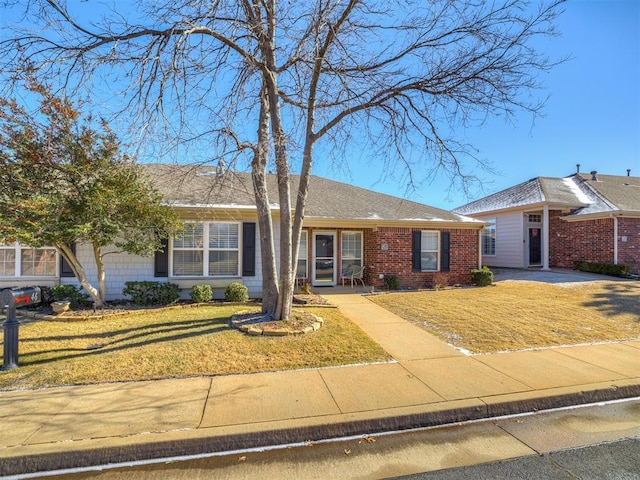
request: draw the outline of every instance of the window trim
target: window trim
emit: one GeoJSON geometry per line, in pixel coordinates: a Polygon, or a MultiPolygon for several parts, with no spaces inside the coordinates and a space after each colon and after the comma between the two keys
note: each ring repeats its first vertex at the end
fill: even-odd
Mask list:
{"type": "Polygon", "coordinates": [[[189,220],[182,222],[185,224],[202,224],[202,246],[195,248],[175,247],[175,237],[170,238],[169,259],[169,277],[178,279],[201,278],[242,278],[242,257],[243,233],[242,222],[236,221],[202,221],[189,220]],[[221,224],[236,225],[238,238],[237,247],[233,248],[214,248],[209,246],[210,232],[210,224],[221,224]],[[174,273],[174,253],[177,251],[193,251],[202,253],[202,275],[196,274],[182,275],[174,273]],[[237,256],[237,269],[235,273],[231,274],[211,274],[209,270],[209,255],[211,251],[216,251],[235,252],[237,256]]]}
{"type": "Polygon", "coordinates": [[[360,258],[355,258],[352,260],[359,260],[359,265],[361,268],[364,264],[364,236],[363,231],[359,230],[342,230],[340,233],[340,276],[344,275],[344,258],[345,260],[344,251],[344,236],[350,234],[360,234],[360,258]]]}
{"type": "Polygon", "coordinates": [[[296,279],[301,280],[307,280],[309,277],[309,263],[308,259],[309,255],[309,230],[301,230],[301,236],[299,245],[298,256],[298,260],[296,266],[296,279]],[[305,266],[305,276],[300,276],[299,270],[299,266],[300,262],[304,262],[305,266]],[[305,243],[305,252],[300,251],[303,244],[302,239],[303,235],[306,239],[305,243]]]}
{"type": "Polygon", "coordinates": [[[421,263],[420,261],[421,272],[439,272],[441,268],[441,232],[437,230],[421,230],[421,240],[420,245],[421,263]],[[436,269],[425,269],[422,263],[422,253],[435,253],[436,263],[436,269]],[[424,235],[426,233],[435,234],[437,241],[437,250],[430,250],[425,248],[424,235]]]}
{"type": "Polygon", "coordinates": [[[14,252],[14,275],[0,275],[0,278],[7,279],[36,279],[38,278],[49,279],[59,278],[59,269],[60,257],[56,248],[51,246],[33,247],[16,242],[12,244],[0,244],[0,249],[14,252]],[[22,254],[22,250],[53,250],[55,257],[54,262],[54,270],[52,274],[23,275],[22,254]]]}
{"type": "Polygon", "coordinates": [[[496,219],[489,219],[485,221],[492,223],[491,225],[487,225],[483,228],[482,233],[482,245],[481,243],[482,251],[482,256],[496,256],[496,242],[497,236],[496,219]],[[487,253],[487,249],[486,246],[488,237],[493,239],[493,253],[487,253]]]}

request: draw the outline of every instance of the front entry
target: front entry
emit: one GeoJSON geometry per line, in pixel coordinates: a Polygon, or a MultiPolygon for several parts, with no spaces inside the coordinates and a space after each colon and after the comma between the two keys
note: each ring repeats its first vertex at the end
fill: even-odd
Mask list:
{"type": "Polygon", "coordinates": [[[312,284],[315,286],[333,286],[337,284],[336,271],[336,232],[319,231],[313,233],[313,273],[312,284]]]}
{"type": "Polygon", "coordinates": [[[541,228],[529,228],[529,265],[541,265],[542,254],[541,249],[541,228]]]}

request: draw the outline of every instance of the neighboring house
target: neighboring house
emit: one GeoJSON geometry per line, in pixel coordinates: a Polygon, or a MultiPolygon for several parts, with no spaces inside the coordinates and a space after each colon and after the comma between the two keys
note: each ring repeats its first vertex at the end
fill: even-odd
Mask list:
{"type": "MultiPolygon", "coordinates": [[[[339,285],[351,265],[364,267],[364,282],[369,286],[382,287],[384,275],[399,276],[402,287],[423,288],[438,284],[470,284],[470,271],[480,265],[480,236],[485,223],[458,214],[319,177],[311,177],[298,261],[298,282],[308,282],[317,287],[339,285]]],[[[186,291],[196,284],[211,284],[219,297],[225,286],[232,281],[243,281],[253,299],[261,296],[261,262],[256,210],[251,176],[247,173],[229,172],[221,173],[214,168],[173,165],[147,165],[147,171],[167,203],[176,207],[185,222],[185,232],[169,241],[164,253],[148,258],[118,253],[105,257],[108,298],[121,298],[125,281],[156,280],[178,283],[186,291]]],[[[0,246],[0,287],[19,285],[53,285],[59,283],[72,283],[76,280],[53,249],[34,249],[13,245],[0,246]]],[[[268,175],[277,250],[279,246],[277,191],[275,175],[268,175]]],[[[77,254],[85,266],[90,279],[95,277],[95,267],[89,245],[76,245],[77,254]]],[[[298,176],[292,176],[292,196],[297,188],[298,176]]]]}
{"type": "Polygon", "coordinates": [[[579,173],[563,178],[538,177],[457,208],[455,212],[490,222],[483,235],[482,256],[484,265],[499,267],[543,267],[573,268],[573,261],[585,261],[628,265],[634,273],[640,272],[640,177],[604,175],[593,172],[587,174],[579,173]]]}

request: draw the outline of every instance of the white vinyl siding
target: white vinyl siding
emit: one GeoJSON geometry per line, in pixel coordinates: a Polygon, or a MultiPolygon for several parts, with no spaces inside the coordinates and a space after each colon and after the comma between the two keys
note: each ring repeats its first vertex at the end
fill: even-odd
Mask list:
{"type": "Polygon", "coordinates": [[[501,267],[520,268],[524,267],[523,250],[523,231],[524,217],[522,212],[514,212],[481,219],[492,222],[495,218],[495,255],[482,260],[484,264],[495,267],[501,267]]]}

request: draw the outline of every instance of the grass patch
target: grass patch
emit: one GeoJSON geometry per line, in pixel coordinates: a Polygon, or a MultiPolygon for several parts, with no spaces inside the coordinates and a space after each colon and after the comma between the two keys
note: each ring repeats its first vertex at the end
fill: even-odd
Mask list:
{"type": "Polygon", "coordinates": [[[640,338],[640,283],[602,281],[578,283],[552,284],[524,281],[503,281],[489,287],[391,294],[371,297],[372,301],[453,345],[477,353],[490,353],[502,351],[640,338]]]}
{"type": "Polygon", "coordinates": [[[20,325],[19,368],[0,373],[0,390],[18,389],[206,375],[237,374],[329,366],[386,360],[390,358],[384,350],[335,309],[310,308],[306,310],[324,319],[324,326],[319,330],[306,335],[281,337],[251,337],[227,326],[230,317],[240,306],[204,306],[88,320],[68,321],[34,321],[20,325]]]}

